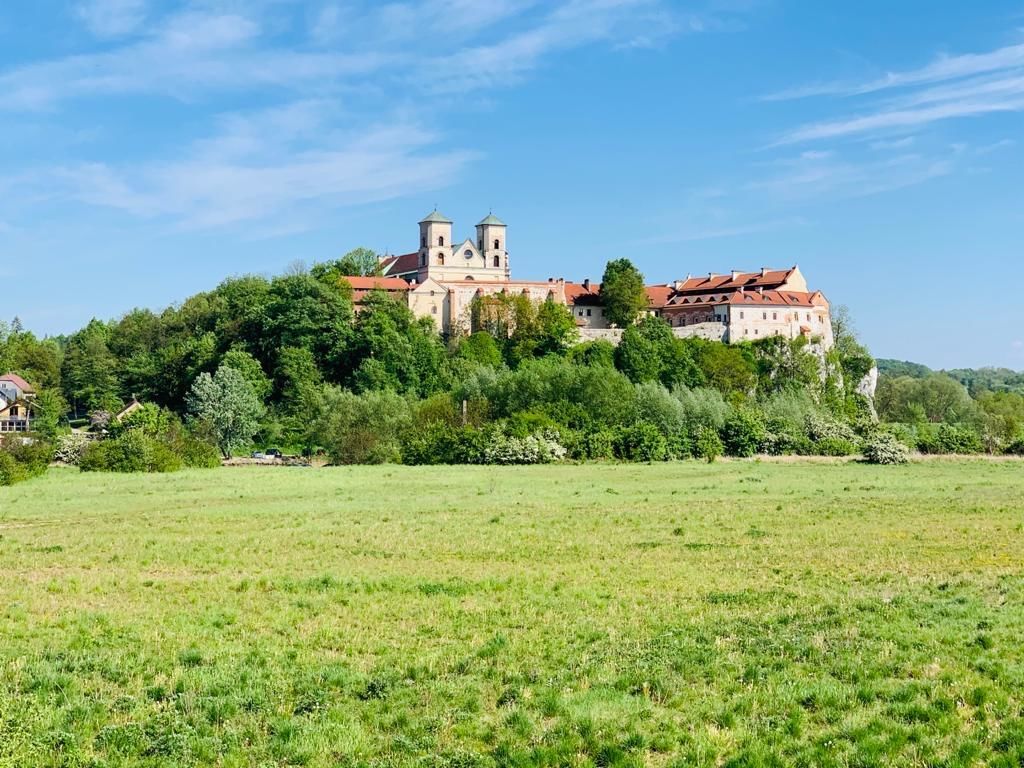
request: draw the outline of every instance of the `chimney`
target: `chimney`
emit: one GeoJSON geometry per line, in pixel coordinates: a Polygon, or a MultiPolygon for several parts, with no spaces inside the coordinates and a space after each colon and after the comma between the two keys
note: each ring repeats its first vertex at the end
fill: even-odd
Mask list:
{"type": "Polygon", "coordinates": [[[761,270],[761,277],[765,277],[768,271],[768,267],[762,267],[761,270]]]}
{"type": "Polygon", "coordinates": [[[736,280],[740,273],[738,270],[734,269],[731,272],[731,278],[734,282],[736,280]]]}
{"type": "Polygon", "coordinates": [[[716,277],[715,273],[711,272],[709,272],[708,275],[708,280],[712,280],[716,277]]]}
{"type": "Polygon", "coordinates": [[[763,286],[758,286],[757,289],[758,293],[763,296],[764,289],[763,286]]]}
{"type": "Polygon", "coordinates": [[[582,284],[584,289],[589,291],[590,287],[590,282],[589,278],[585,278],[587,279],[584,279],[582,284]]]}

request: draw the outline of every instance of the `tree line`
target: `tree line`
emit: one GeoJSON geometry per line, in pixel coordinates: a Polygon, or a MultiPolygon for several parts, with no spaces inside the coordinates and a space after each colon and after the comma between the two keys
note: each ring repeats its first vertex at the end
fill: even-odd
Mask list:
{"type": "Polygon", "coordinates": [[[160,312],[138,308],[113,321],[93,320],[68,337],[40,339],[17,324],[0,326],[0,369],[16,371],[40,388],[38,430],[52,441],[72,426],[116,412],[134,397],[147,405],[142,426],[107,435],[110,440],[139,440],[137,432],[158,443],[146,446],[155,466],[211,465],[211,455],[194,447],[200,441],[226,455],[256,447],[278,446],[297,453],[325,452],[334,462],[489,463],[582,459],[658,460],[696,456],[712,460],[722,452],[743,456],[760,452],[844,455],[860,452],[882,432],[910,451],[1013,450],[1020,438],[1024,413],[1019,394],[974,398],[959,382],[884,376],[874,404],[857,389],[875,361],[858,340],[846,311],[834,312],[835,346],[826,353],[813,340],[772,337],[735,344],[677,338],[663,319],[645,313],[644,276],[625,258],[609,263],[601,287],[605,308],[625,329],[618,347],[602,341],[579,343],[574,320],[567,306],[504,294],[476,299],[470,311],[470,331],[444,340],[429,318],[416,318],[403,301],[373,291],[356,307],[345,274],[373,274],[377,259],[362,249],[337,260],[273,277],[237,276],[160,312]]]}

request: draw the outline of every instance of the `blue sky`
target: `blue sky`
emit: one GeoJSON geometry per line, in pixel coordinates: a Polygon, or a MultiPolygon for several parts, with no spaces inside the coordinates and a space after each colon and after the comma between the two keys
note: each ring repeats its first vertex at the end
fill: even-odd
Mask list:
{"type": "Polygon", "coordinates": [[[360,0],[15,0],[0,8],[0,255],[6,277],[0,312],[43,334],[73,331],[91,317],[113,318],[134,306],[163,307],[240,272],[279,274],[295,261],[325,261],[359,245],[400,253],[416,249],[418,219],[437,204],[463,235],[490,209],[507,221],[515,277],[599,278],[607,259],[629,256],[654,283],[701,273],[798,264],[833,303],[849,305],[864,339],[878,356],[912,359],[936,366],[1024,365],[1024,306],[1013,283],[1024,257],[1024,2],[912,0],[847,4],[776,0],[412,0],[389,3],[360,0]]]}

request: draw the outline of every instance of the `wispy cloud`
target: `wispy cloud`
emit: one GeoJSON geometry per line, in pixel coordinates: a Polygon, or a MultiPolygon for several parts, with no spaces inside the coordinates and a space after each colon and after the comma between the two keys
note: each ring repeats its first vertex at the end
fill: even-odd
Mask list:
{"type": "Polygon", "coordinates": [[[105,38],[120,37],[136,31],[144,22],[147,11],[147,0],[83,0],[76,5],[77,15],[95,36],[105,38]]]}
{"type": "Polygon", "coordinates": [[[867,161],[852,160],[829,154],[823,156],[806,152],[795,158],[784,159],[766,165],[766,173],[760,178],[746,184],[745,190],[771,194],[772,198],[788,200],[811,200],[860,197],[877,194],[916,185],[951,173],[954,167],[953,152],[945,156],[926,156],[914,153],[867,161]]]}
{"type": "Polygon", "coordinates": [[[463,150],[438,151],[435,136],[411,124],[366,127],[357,133],[335,135],[323,142],[310,143],[310,138],[331,119],[328,104],[301,103],[278,109],[224,118],[220,133],[195,143],[181,160],[130,167],[95,162],[53,169],[39,180],[64,195],[89,204],[113,208],[140,217],[169,217],[188,228],[219,227],[291,216],[297,207],[320,208],[378,201],[434,189],[457,180],[460,171],[474,155],[463,150]]]}
{"type": "Polygon", "coordinates": [[[709,226],[695,223],[691,226],[676,227],[673,231],[632,242],[632,245],[666,245],[675,243],[696,242],[745,236],[785,230],[807,226],[807,222],[803,217],[794,216],[777,219],[761,220],[747,223],[723,224],[719,226],[709,226]]]}
{"type": "Polygon", "coordinates": [[[895,132],[916,131],[936,122],[1002,113],[1024,111],[1024,43],[1000,48],[989,52],[940,57],[922,68],[892,73],[859,83],[836,83],[808,86],[769,95],[768,100],[784,100],[817,96],[841,97],[840,106],[851,102],[858,105],[852,113],[799,125],[779,138],[776,145],[871,136],[895,132]]]}
{"type": "Polygon", "coordinates": [[[942,55],[926,66],[902,72],[889,72],[879,77],[860,82],[838,82],[814,84],[781,91],[763,96],[764,100],[772,101],[789,100],[819,96],[848,96],[868,94],[889,89],[946,81],[1015,68],[1024,67],[1024,43],[1000,48],[990,52],[966,54],[954,56],[942,55]]]}

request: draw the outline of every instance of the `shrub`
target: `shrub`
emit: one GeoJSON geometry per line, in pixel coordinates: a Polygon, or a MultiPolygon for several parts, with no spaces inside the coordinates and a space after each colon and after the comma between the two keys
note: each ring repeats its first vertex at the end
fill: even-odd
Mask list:
{"type": "Polygon", "coordinates": [[[761,448],[766,436],[766,429],[760,414],[748,409],[741,409],[732,414],[726,421],[722,429],[721,436],[726,452],[736,457],[749,457],[755,455],[761,448]]]}
{"type": "Polygon", "coordinates": [[[696,456],[703,459],[709,463],[713,463],[724,453],[724,447],[721,439],[717,431],[708,427],[704,427],[700,429],[695,442],[694,451],[696,456]]]}
{"type": "Polygon", "coordinates": [[[221,454],[213,444],[186,433],[174,446],[174,450],[181,459],[184,466],[190,468],[198,468],[211,469],[221,466],[221,454]]]}
{"type": "Polygon", "coordinates": [[[171,472],[182,468],[182,459],[172,451],[170,447],[161,441],[146,435],[140,430],[130,430],[116,438],[93,443],[84,452],[79,463],[81,471],[99,471],[132,473],[137,472],[171,472]]]}
{"type": "Polygon", "coordinates": [[[690,389],[685,387],[677,387],[673,392],[673,396],[678,399],[683,407],[684,419],[687,431],[691,434],[698,434],[700,427],[709,427],[717,431],[723,427],[730,413],[730,408],[719,391],[715,389],[705,388],[690,389]]]}
{"type": "Polygon", "coordinates": [[[864,457],[869,463],[883,465],[894,465],[907,463],[909,456],[909,452],[905,444],[892,434],[885,432],[880,432],[868,440],[864,448],[864,457]]]}
{"type": "Polygon", "coordinates": [[[402,461],[402,439],[411,426],[412,418],[408,401],[391,391],[371,391],[358,395],[333,387],[325,387],[322,393],[315,431],[335,464],[375,464],[402,461]]]}
{"type": "Polygon", "coordinates": [[[484,463],[485,434],[479,430],[471,427],[458,427],[442,422],[434,422],[421,425],[408,433],[403,442],[401,450],[402,462],[408,465],[471,464],[484,463]]]}
{"type": "Polygon", "coordinates": [[[12,485],[18,482],[28,479],[29,475],[24,467],[16,461],[12,454],[4,450],[0,450],[0,487],[12,485]]]}
{"type": "Polygon", "coordinates": [[[615,453],[614,449],[616,434],[611,430],[605,429],[591,432],[586,435],[584,440],[586,457],[590,459],[610,459],[614,457],[615,453]]]}
{"type": "Polygon", "coordinates": [[[815,413],[807,414],[805,425],[805,431],[810,440],[816,443],[827,441],[839,441],[856,444],[858,439],[856,433],[850,425],[826,415],[815,413]]]}
{"type": "Polygon", "coordinates": [[[1024,435],[1022,435],[1006,447],[1005,452],[1006,454],[1011,455],[1024,456],[1024,435]]]}
{"type": "Polygon", "coordinates": [[[817,456],[838,457],[852,456],[858,452],[858,448],[856,444],[848,440],[833,437],[828,437],[820,440],[811,445],[817,456]]]}
{"type": "Polygon", "coordinates": [[[53,456],[53,450],[49,443],[36,439],[24,441],[20,438],[9,438],[5,440],[0,440],[0,486],[8,486],[45,473],[53,456]]]}
{"type": "Polygon", "coordinates": [[[72,466],[77,466],[84,452],[91,442],[91,439],[85,435],[77,433],[72,433],[59,436],[57,439],[54,452],[54,460],[72,466]]]}
{"type": "Polygon", "coordinates": [[[663,461],[668,458],[668,442],[656,425],[642,421],[628,427],[620,428],[616,437],[614,445],[614,452],[617,457],[624,460],[644,462],[663,461]]]}
{"type": "Polygon", "coordinates": [[[565,457],[565,448],[558,443],[554,434],[549,432],[543,432],[523,438],[509,435],[496,429],[491,435],[483,453],[484,462],[488,464],[540,464],[560,460],[565,457]]]}
{"type": "Polygon", "coordinates": [[[922,425],[919,431],[918,440],[918,448],[922,453],[935,454],[968,454],[977,453],[982,450],[982,442],[980,436],[974,430],[964,426],[949,424],[941,424],[936,428],[930,425],[922,425]]]}

